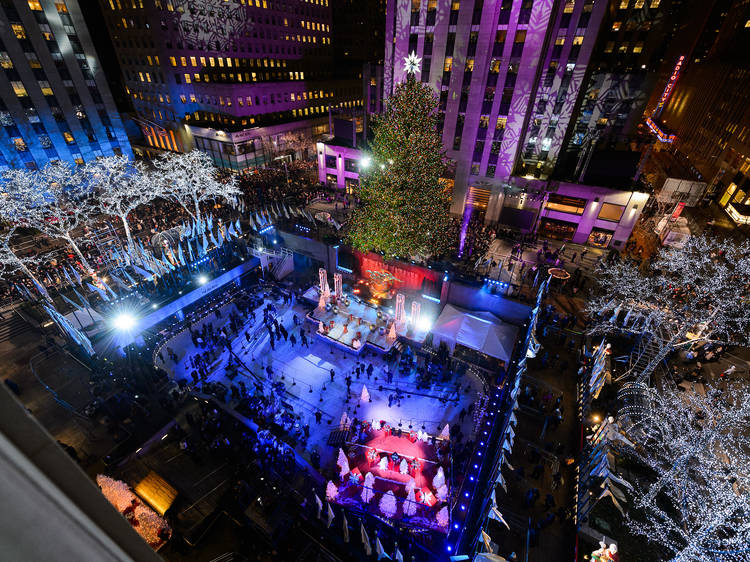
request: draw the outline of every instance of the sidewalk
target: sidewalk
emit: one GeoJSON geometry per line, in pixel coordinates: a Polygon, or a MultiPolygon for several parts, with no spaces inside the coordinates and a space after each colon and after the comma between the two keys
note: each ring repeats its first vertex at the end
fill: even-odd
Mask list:
{"type": "Polygon", "coordinates": [[[529,541],[528,561],[572,560],[575,546],[575,531],[570,515],[573,503],[575,476],[575,464],[571,461],[577,456],[580,438],[580,428],[576,412],[576,352],[580,345],[580,336],[569,330],[562,331],[550,329],[547,336],[540,339],[542,347],[537,357],[529,360],[529,370],[522,380],[519,401],[517,436],[509,466],[502,469],[507,486],[507,493],[499,485],[496,490],[500,510],[511,527],[510,531],[501,526],[491,528],[493,540],[498,542],[500,555],[507,556],[514,551],[520,560],[525,560],[527,537],[529,541]],[[562,420],[557,426],[554,420],[555,403],[559,397],[562,420]],[[554,474],[559,471],[561,478],[560,486],[554,486],[554,474]],[[572,338],[575,343],[571,351],[567,344],[572,338]]]}

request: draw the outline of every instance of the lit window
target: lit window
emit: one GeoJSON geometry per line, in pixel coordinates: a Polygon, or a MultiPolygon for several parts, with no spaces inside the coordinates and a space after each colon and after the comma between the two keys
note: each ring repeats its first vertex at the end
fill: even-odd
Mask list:
{"type": "Polygon", "coordinates": [[[11,84],[15,94],[18,97],[24,97],[28,95],[26,90],[22,82],[18,81],[12,81],[11,84]]]}
{"type": "Polygon", "coordinates": [[[193,67],[197,66],[197,62],[196,57],[192,56],[190,57],[191,65],[193,67]]]}
{"type": "Polygon", "coordinates": [[[610,41],[606,44],[604,52],[607,53],[611,53],[614,49],[614,42],[612,41],[610,41]]]}
{"type": "Polygon", "coordinates": [[[184,57],[184,56],[180,58],[182,68],[187,66],[187,62],[186,57],[184,57]]]}
{"type": "Polygon", "coordinates": [[[506,126],[507,121],[507,117],[499,117],[497,120],[496,124],[496,128],[497,130],[501,130],[505,128],[506,126]]]}
{"type": "Polygon", "coordinates": [[[67,5],[63,2],[55,2],[55,6],[58,12],[61,13],[68,13],[67,5]]]}
{"type": "Polygon", "coordinates": [[[629,0],[621,0],[619,7],[621,9],[627,9],[629,4],[629,0]]]}
{"type": "Polygon", "coordinates": [[[0,52],[0,67],[4,69],[12,69],[14,66],[7,52],[0,52]]]}
{"type": "Polygon", "coordinates": [[[28,5],[31,10],[36,11],[42,11],[42,7],[39,1],[35,0],[28,0],[28,5]]]}
{"type": "Polygon", "coordinates": [[[191,78],[190,74],[186,74],[188,73],[184,74],[185,83],[187,84],[191,84],[191,78]]]}
{"type": "Polygon", "coordinates": [[[14,23],[10,25],[14,34],[17,39],[26,39],[26,33],[24,28],[22,24],[14,23]]]}
{"type": "Polygon", "coordinates": [[[563,34],[562,36],[558,36],[555,41],[555,45],[560,46],[564,45],[565,43],[565,37],[563,34]]]}
{"type": "Polygon", "coordinates": [[[619,31],[621,27],[622,23],[621,21],[614,21],[611,28],[614,31],[619,31]]]}
{"type": "Polygon", "coordinates": [[[50,82],[44,81],[39,81],[39,85],[44,96],[50,96],[54,95],[49,83],[50,82]]]}
{"type": "Polygon", "coordinates": [[[451,3],[451,10],[456,11],[458,11],[460,7],[460,2],[455,0],[451,3]]]}
{"type": "Polygon", "coordinates": [[[13,140],[15,147],[19,152],[23,152],[27,150],[27,146],[24,140],[20,137],[15,137],[17,138],[13,138],[13,140]]]}
{"type": "Polygon", "coordinates": [[[660,3],[661,0],[651,0],[650,7],[650,8],[654,9],[659,7],[660,3]]]}
{"type": "Polygon", "coordinates": [[[644,5],[645,4],[645,0],[636,0],[634,5],[634,9],[641,9],[644,5]]]}
{"type": "Polygon", "coordinates": [[[67,144],[74,144],[75,140],[71,133],[66,131],[67,132],[63,132],[63,136],[67,144]]]}
{"type": "Polygon", "coordinates": [[[579,35],[578,35],[574,37],[573,41],[573,45],[582,45],[584,37],[585,36],[579,35]]]}
{"type": "Polygon", "coordinates": [[[465,67],[465,71],[469,72],[473,71],[474,65],[474,58],[467,58],[466,60],[465,67]]]}
{"type": "Polygon", "coordinates": [[[452,64],[453,60],[452,57],[447,57],[445,58],[444,67],[444,72],[451,72],[452,70],[452,64]]]}
{"type": "Polygon", "coordinates": [[[643,49],[643,42],[641,41],[635,44],[633,48],[633,53],[641,53],[643,49]]]}
{"type": "Polygon", "coordinates": [[[176,60],[174,56],[170,56],[170,62],[173,67],[176,67],[177,65],[176,60]]]}
{"type": "Polygon", "coordinates": [[[565,5],[564,9],[564,13],[569,14],[573,12],[575,4],[575,0],[568,0],[565,5]]]}

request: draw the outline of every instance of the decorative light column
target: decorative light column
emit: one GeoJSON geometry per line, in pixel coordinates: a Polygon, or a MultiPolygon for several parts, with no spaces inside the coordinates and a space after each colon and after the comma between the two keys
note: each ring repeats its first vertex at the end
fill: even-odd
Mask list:
{"type": "Polygon", "coordinates": [[[411,306],[411,320],[413,328],[416,332],[420,321],[421,311],[421,305],[418,301],[414,300],[411,306]]]}
{"type": "Polygon", "coordinates": [[[320,290],[322,296],[323,294],[326,298],[330,295],[330,291],[327,278],[327,272],[325,268],[320,268],[319,270],[320,290]]]}
{"type": "Polygon", "coordinates": [[[401,293],[396,294],[395,317],[395,323],[401,325],[405,322],[405,296],[401,293]]]}
{"type": "Polygon", "coordinates": [[[342,273],[334,273],[334,281],[335,295],[337,300],[343,298],[343,292],[342,273]]]}

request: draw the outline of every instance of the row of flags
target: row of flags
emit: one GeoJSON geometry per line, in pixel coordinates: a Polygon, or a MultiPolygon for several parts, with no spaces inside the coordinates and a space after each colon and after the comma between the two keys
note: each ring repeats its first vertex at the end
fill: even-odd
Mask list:
{"type": "MultiPolygon", "coordinates": [[[[378,559],[392,560],[395,562],[404,562],[403,556],[396,543],[393,558],[386,552],[381,542],[379,537],[376,537],[375,544],[375,553],[378,559]]],[[[360,537],[366,556],[371,556],[373,552],[370,538],[362,522],[360,522],[360,537]]],[[[344,509],[341,509],[342,517],[343,539],[345,543],[349,543],[350,539],[349,534],[349,524],[344,509]]],[[[330,528],[335,516],[330,504],[327,500],[326,520],[326,528],[330,528]]],[[[314,496],[317,508],[317,518],[323,520],[323,503],[316,493],[314,496]]]]}

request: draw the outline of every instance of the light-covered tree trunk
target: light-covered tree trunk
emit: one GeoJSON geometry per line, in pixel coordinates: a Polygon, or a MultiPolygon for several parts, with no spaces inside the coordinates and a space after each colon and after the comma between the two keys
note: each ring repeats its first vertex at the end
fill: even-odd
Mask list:
{"type": "Polygon", "coordinates": [[[92,272],[93,270],[79,248],[75,242],[69,234],[63,236],[68,242],[75,253],[79,258],[84,269],[88,272],[92,272]]]}

